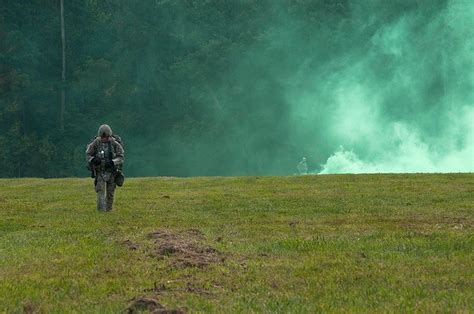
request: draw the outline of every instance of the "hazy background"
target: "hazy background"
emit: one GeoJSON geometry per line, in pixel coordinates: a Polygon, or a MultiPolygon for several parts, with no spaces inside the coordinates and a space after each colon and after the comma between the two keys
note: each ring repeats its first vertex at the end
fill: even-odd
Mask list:
{"type": "Polygon", "coordinates": [[[286,175],[296,173],[296,164],[306,155],[311,173],[408,172],[474,172],[474,0],[372,0],[360,1],[338,0],[221,0],[151,1],[65,0],[67,75],[65,128],[60,129],[61,52],[59,2],[50,0],[24,1],[3,0],[0,20],[0,177],[30,176],[85,176],[84,149],[101,123],[108,123],[125,141],[126,159],[125,173],[130,176],[261,175],[286,175]]]}

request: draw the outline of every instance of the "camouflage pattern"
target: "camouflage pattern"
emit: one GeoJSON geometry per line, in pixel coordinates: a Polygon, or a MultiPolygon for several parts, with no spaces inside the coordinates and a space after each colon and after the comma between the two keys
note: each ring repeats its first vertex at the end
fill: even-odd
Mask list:
{"type": "Polygon", "coordinates": [[[102,142],[100,137],[96,137],[87,147],[86,152],[86,159],[89,164],[94,157],[100,159],[100,164],[94,166],[96,172],[95,187],[97,194],[97,209],[100,211],[107,211],[112,210],[113,206],[114,194],[116,186],[115,179],[115,169],[109,168],[108,169],[107,164],[111,159],[116,169],[120,169],[123,163],[124,157],[124,152],[123,148],[113,137],[109,137],[107,142],[102,142]]]}
{"type": "Polygon", "coordinates": [[[113,209],[114,194],[116,189],[115,178],[114,174],[111,172],[102,171],[97,173],[95,189],[97,194],[97,210],[102,211],[109,211],[113,209]]]}

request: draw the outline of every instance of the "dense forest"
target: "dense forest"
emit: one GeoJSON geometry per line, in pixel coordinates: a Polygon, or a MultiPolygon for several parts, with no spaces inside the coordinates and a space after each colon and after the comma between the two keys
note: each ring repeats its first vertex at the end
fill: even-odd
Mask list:
{"type": "Polygon", "coordinates": [[[125,173],[130,176],[165,175],[183,176],[204,175],[270,175],[293,174],[301,157],[307,155],[310,171],[339,172],[344,162],[373,165],[373,171],[473,171],[472,157],[473,71],[472,1],[433,1],[265,0],[36,0],[26,1],[2,0],[0,17],[0,177],[49,177],[86,176],[84,149],[102,123],[106,123],[123,138],[126,155],[125,173]]]}

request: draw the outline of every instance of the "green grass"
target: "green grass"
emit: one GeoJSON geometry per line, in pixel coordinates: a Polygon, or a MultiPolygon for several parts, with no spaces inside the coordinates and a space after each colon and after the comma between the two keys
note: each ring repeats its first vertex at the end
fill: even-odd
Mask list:
{"type": "Polygon", "coordinates": [[[40,179],[0,180],[0,311],[20,312],[25,309],[43,312],[122,312],[132,298],[153,297],[166,307],[184,309],[189,312],[286,312],[302,313],[351,311],[356,312],[474,312],[474,174],[401,174],[397,175],[345,175],[282,177],[144,178],[127,179],[124,187],[117,190],[115,210],[107,214],[95,211],[95,193],[90,179],[40,179]],[[159,259],[154,254],[154,242],[146,235],[155,230],[179,232],[196,228],[204,233],[203,243],[220,251],[226,260],[202,268],[173,266],[174,255],[159,259]],[[140,246],[132,251],[122,243],[127,239],[140,246]],[[165,288],[154,292],[154,284],[165,288]]]}

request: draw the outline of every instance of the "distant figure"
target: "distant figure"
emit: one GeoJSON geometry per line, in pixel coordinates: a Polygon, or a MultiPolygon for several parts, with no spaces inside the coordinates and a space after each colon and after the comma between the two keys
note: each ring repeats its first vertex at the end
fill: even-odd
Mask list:
{"type": "Polygon", "coordinates": [[[306,158],[307,157],[303,157],[301,161],[298,163],[297,168],[298,171],[300,175],[306,175],[308,171],[307,163],[306,158]]]}
{"type": "Polygon", "coordinates": [[[98,135],[92,142],[88,144],[86,151],[86,158],[95,180],[95,190],[97,194],[97,210],[102,211],[108,211],[112,210],[115,190],[117,183],[120,187],[124,181],[120,169],[123,163],[124,151],[118,136],[118,140],[112,136],[112,129],[106,124],[99,126],[98,135]]]}

